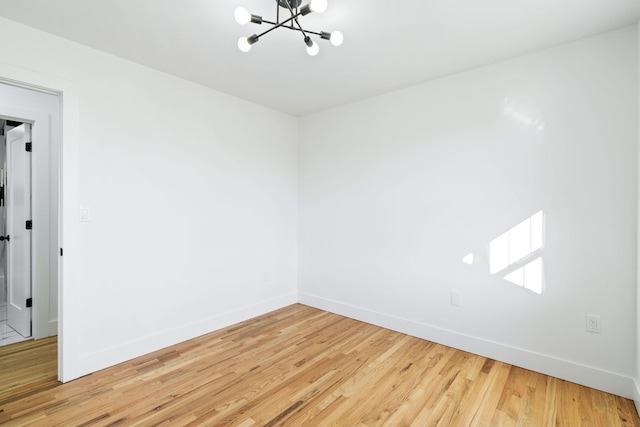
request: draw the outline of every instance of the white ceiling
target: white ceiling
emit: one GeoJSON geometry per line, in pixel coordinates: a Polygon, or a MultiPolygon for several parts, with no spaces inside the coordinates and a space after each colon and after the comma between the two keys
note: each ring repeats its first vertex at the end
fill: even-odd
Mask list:
{"type": "Polygon", "coordinates": [[[322,51],[315,57],[308,56],[300,33],[281,28],[263,37],[248,54],[240,52],[236,44],[239,37],[261,32],[269,27],[250,24],[242,27],[234,22],[233,13],[236,7],[243,6],[266,19],[275,20],[276,0],[0,0],[0,15],[25,24],[295,116],[299,116],[491,63],[525,53],[636,23],[640,18],[640,0],[410,0],[400,1],[378,0],[329,0],[329,7],[323,15],[311,14],[300,19],[303,27],[316,31],[341,30],[345,36],[345,43],[338,48],[325,41],[318,41],[322,51]]]}

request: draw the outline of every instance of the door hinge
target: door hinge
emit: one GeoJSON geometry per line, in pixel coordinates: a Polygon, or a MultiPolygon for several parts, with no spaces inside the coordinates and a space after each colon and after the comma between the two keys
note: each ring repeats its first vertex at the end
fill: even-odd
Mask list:
{"type": "Polygon", "coordinates": [[[28,298],[26,301],[26,306],[27,308],[31,308],[32,306],[32,302],[33,304],[32,298],[28,298]]]}
{"type": "Polygon", "coordinates": [[[25,148],[27,152],[32,152],[32,142],[29,142],[25,143],[25,148]]]}
{"type": "Polygon", "coordinates": [[[31,230],[33,227],[33,222],[32,220],[28,220],[27,222],[26,220],[26,228],[27,230],[31,230]]]}
{"type": "Polygon", "coordinates": [[[4,128],[0,128],[0,136],[4,136],[4,128]]]}
{"type": "Polygon", "coordinates": [[[60,256],[63,256],[63,248],[60,248],[60,256]]]}

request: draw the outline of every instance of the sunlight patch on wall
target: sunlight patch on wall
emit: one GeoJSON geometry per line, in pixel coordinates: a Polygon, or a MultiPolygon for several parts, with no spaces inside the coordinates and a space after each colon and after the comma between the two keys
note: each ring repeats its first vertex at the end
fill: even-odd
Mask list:
{"type": "Polygon", "coordinates": [[[543,286],[543,262],[541,257],[540,257],[506,275],[504,279],[515,285],[528,289],[538,294],[542,294],[543,286]]]}
{"type": "Polygon", "coordinates": [[[544,245],[544,217],[543,212],[539,211],[496,238],[489,243],[489,270],[491,274],[497,274],[511,268],[516,267],[505,275],[504,279],[515,285],[523,287],[536,293],[541,294],[543,290],[544,278],[542,257],[538,255],[544,245]],[[539,256],[523,265],[520,264],[537,255],[539,256]]]}

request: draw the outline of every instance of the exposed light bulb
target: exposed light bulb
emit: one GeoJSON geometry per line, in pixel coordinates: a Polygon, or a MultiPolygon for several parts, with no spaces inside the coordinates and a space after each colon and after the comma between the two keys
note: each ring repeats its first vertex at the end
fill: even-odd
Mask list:
{"type": "Polygon", "coordinates": [[[335,46],[339,46],[343,43],[344,39],[344,34],[340,31],[335,31],[331,33],[330,42],[335,46]]]}
{"type": "Polygon", "coordinates": [[[245,25],[251,21],[251,14],[243,7],[239,7],[235,10],[234,15],[234,17],[237,23],[241,25],[245,25]]]}
{"type": "Polygon", "coordinates": [[[311,0],[310,4],[309,5],[312,12],[321,14],[322,13],[327,9],[327,0],[311,0]]]}
{"type": "Polygon", "coordinates": [[[248,41],[247,37],[241,37],[238,41],[238,48],[243,52],[249,52],[251,49],[251,45],[248,41]]]}
{"type": "Polygon", "coordinates": [[[306,48],[307,52],[310,56],[316,56],[319,52],[319,46],[317,43],[313,42],[312,43],[312,44],[306,48]]]}

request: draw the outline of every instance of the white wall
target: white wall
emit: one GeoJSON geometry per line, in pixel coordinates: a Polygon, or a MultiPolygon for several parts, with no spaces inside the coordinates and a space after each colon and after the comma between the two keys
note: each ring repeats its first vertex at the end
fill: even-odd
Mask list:
{"type": "Polygon", "coordinates": [[[631,27],[410,88],[303,118],[300,123],[299,186],[299,289],[302,302],[629,397],[636,372],[636,327],[637,131],[637,97],[636,28],[631,27]],[[546,214],[546,244],[542,252],[546,290],[540,295],[506,282],[501,276],[488,273],[488,242],[541,209],[546,214]],[[602,333],[585,333],[585,314],[601,316],[602,333]],[[450,305],[451,290],[461,293],[461,307],[450,305]],[[475,264],[469,267],[460,260],[469,253],[475,254],[475,264]]]}
{"type": "Polygon", "coordinates": [[[63,136],[62,153],[63,243],[62,322],[63,380],[69,380],[87,373],[292,303],[296,300],[297,253],[297,125],[296,119],[0,18],[1,77],[54,88],[63,91],[63,136]],[[90,207],[91,221],[79,223],[79,206],[90,207]]]}
{"type": "Polygon", "coordinates": [[[32,277],[32,296],[34,304],[32,315],[32,336],[37,339],[57,334],[58,328],[58,181],[58,164],[59,108],[60,104],[58,96],[14,86],[0,84],[0,114],[16,119],[29,120],[33,123],[33,148],[31,159],[33,172],[32,183],[32,219],[35,225],[31,233],[33,246],[32,253],[33,272],[32,277]]]}

